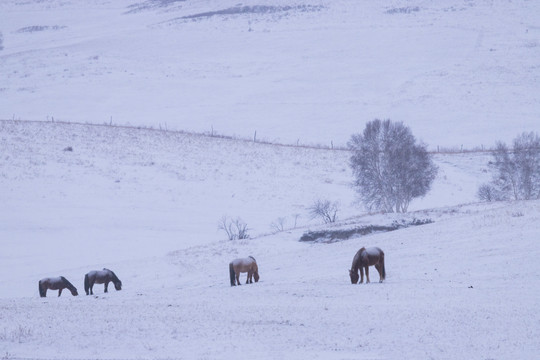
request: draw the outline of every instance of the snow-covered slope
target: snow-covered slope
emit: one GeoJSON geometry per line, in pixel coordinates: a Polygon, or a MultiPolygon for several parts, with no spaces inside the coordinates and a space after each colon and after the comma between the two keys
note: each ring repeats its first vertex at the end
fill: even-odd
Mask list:
{"type": "Polygon", "coordinates": [[[366,122],[376,118],[389,118],[407,123],[419,138],[429,143],[431,148],[492,146],[497,139],[508,141],[522,131],[537,130],[540,112],[539,91],[540,26],[537,15],[540,10],[538,2],[448,1],[387,1],[305,0],[238,3],[230,0],[181,1],[134,0],[96,1],[69,0],[25,1],[7,0],[0,3],[0,25],[4,49],[0,51],[0,118],[44,120],[53,118],[66,121],[143,125],[181,130],[209,131],[252,137],[256,131],[260,138],[290,143],[314,143],[344,145],[352,133],[362,130],[366,122]]]}
{"type": "Polygon", "coordinates": [[[431,149],[491,146],[497,140],[509,141],[521,131],[539,131],[539,6],[536,2],[450,1],[281,1],[240,3],[227,0],[8,0],[0,2],[0,329],[0,357],[8,359],[194,359],[302,359],[306,358],[333,359],[536,359],[539,353],[540,321],[536,308],[540,302],[539,262],[540,202],[476,203],[477,186],[490,179],[488,153],[435,153],[439,173],[428,196],[412,202],[409,215],[366,214],[355,201],[347,150],[303,147],[312,143],[339,147],[375,117],[404,121],[431,149]],[[308,243],[298,241],[306,231],[330,228],[309,217],[308,209],[318,198],[340,202],[338,229],[431,219],[434,223],[334,242],[308,243]],[[354,253],[362,246],[380,246],[386,253],[387,280],[379,285],[376,270],[371,270],[371,285],[350,285],[348,273],[354,253]],[[258,259],[261,282],[234,288],[229,287],[228,262],[249,255],[258,259]],[[95,296],[83,295],[83,274],[104,267],[112,268],[124,283],[123,291],[104,294],[101,285],[95,286],[95,296]],[[47,298],[39,298],[37,284],[40,277],[65,275],[80,290],[78,298],[50,291],[47,298]],[[229,241],[217,226],[223,216],[245,220],[252,239],[229,241]],[[183,133],[231,134],[246,140],[183,133]],[[293,146],[262,143],[252,139],[284,142],[293,146]]]}
{"type": "MultiPolygon", "coordinates": [[[[2,121],[0,125],[2,162],[1,166],[3,237],[8,249],[18,249],[21,244],[25,257],[8,256],[3,265],[8,269],[24,261],[24,270],[34,277],[36,269],[31,265],[46,252],[47,266],[40,261],[38,268],[45,274],[61,265],[67,267],[154,255],[161,255],[167,251],[221,239],[226,235],[218,230],[218,224],[223,217],[240,218],[248,224],[252,236],[271,233],[275,224],[282,223],[285,229],[318,223],[310,218],[308,208],[318,199],[340,202],[339,217],[343,219],[363,214],[364,210],[356,203],[347,151],[280,146],[162,131],[119,127],[2,121]],[[42,242],[43,232],[48,233],[45,247],[31,245],[42,242]],[[61,250],[48,252],[47,245],[61,250]]],[[[477,186],[490,177],[485,172],[489,156],[484,154],[439,154],[436,158],[440,168],[439,178],[428,196],[411,205],[412,210],[417,209],[461,204],[474,201],[477,186]]]]}
{"type": "Polygon", "coordinates": [[[439,209],[413,211],[404,218],[431,219],[434,223],[340,242],[311,244],[297,241],[306,230],[326,228],[308,217],[307,209],[318,196],[341,201],[343,222],[338,229],[402,220],[400,216],[365,215],[355,206],[345,151],[278,146],[154,130],[99,126],[3,121],[1,125],[2,253],[0,287],[0,350],[8,358],[266,358],[449,358],[534,358],[538,352],[539,320],[535,310],[539,297],[538,240],[540,209],[539,202],[482,204],[462,206],[456,204],[473,202],[476,185],[489,177],[484,171],[490,156],[481,154],[438,154],[435,159],[441,170],[432,194],[421,200],[423,206],[436,205],[439,209]],[[372,285],[350,285],[347,270],[357,249],[365,245],[378,245],[386,251],[387,282],[378,285],[378,274],[371,270],[372,285]],[[256,256],[262,280],[257,284],[235,288],[229,286],[227,262],[248,255],[256,256]],[[95,297],[83,295],[83,274],[105,266],[114,269],[125,285],[122,291],[105,294],[98,284],[95,297]],[[58,299],[53,290],[45,300],[38,297],[37,282],[41,277],[64,275],[78,288],[82,296],[72,297],[67,293],[58,299]],[[229,242],[216,228],[221,215],[242,216],[250,226],[253,239],[229,242]],[[272,235],[270,224],[279,217],[286,217],[286,230],[272,235]]]}

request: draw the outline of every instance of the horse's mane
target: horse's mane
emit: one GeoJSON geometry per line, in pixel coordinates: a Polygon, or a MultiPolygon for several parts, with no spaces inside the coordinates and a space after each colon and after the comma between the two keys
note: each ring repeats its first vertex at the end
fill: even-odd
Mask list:
{"type": "Polygon", "coordinates": [[[121,283],[121,281],[120,280],[112,270],[105,268],[102,269],[105,271],[106,271],[110,272],[113,278],[114,283],[115,282],[117,282],[121,283]]]}
{"type": "Polygon", "coordinates": [[[60,277],[64,285],[71,290],[75,288],[65,277],[61,276],[60,277]]]}
{"type": "Polygon", "coordinates": [[[355,255],[353,259],[352,267],[352,270],[354,270],[358,269],[361,265],[361,254],[365,251],[366,251],[365,247],[362,247],[355,255]]]}
{"type": "Polygon", "coordinates": [[[250,256],[248,257],[252,259],[256,262],[255,258],[253,256],[250,256]]]}

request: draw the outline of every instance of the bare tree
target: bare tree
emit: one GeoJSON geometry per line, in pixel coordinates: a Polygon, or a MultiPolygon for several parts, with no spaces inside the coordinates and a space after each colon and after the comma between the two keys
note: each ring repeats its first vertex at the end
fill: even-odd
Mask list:
{"type": "Polygon", "coordinates": [[[245,222],[239,218],[233,219],[228,218],[227,216],[223,216],[218,225],[218,229],[222,230],[226,233],[229,240],[243,239],[247,239],[250,237],[248,233],[249,228],[245,222]]]}
{"type": "Polygon", "coordinates": [[[337,219],[337,215],[340,206],[339,202],[331,202],[328,200],[323,200],[319,199],[308,209],[312,218],[320,217],[326,223],[334,223],[337,219]]]}
{"type": "Polygon", "coordinates": [[[235,227],[237,231],[237,238],[240,239],[247,239],[251,236],[248,233],[249,227],[248,229],[247,223],[243,222],[240,218],[237,218],[234,222],[235,227]]]}
{"type": "Polygon", "coordinates": [[[354,185],[362,201],[369,210],[375,210],[387,212],[406,212],[412,199],[423,196],[429,191],[438,171],[424,144],[416,144],[416,141],[409,128],[402,123],[376,119],[368,123],[362,134],[353,135],[348,145],[353,152],[350,163],[355,178],[354,185]]]}
{"type": "Polygon", "coordinates": [[[477,194],[478,198],[482,201],[492,202],[493,201],[499,201],[504,199],[504,194],[503,194],[499,191],[491,184],[482,184],[479,188],[477,194]]]}
{"type": "Polygon", "coordinates": [[[491,164],[495,171],[491,184],[496,191],[500,194],[498,200],[511,199],[519,200],[540,199],[540,139],[538,135],[532,132],[525,132],[514,139],[512,149],[502,142],[497,143],[493,156],[494,160],[491,164]]]}
{"type": "Polygon", "coordinates": [[[271,226],[272,230],[276,233],[284,231],[286,222],[286,218],[284,217],[279,217],[276,221],[271,224],[271,226]]]}

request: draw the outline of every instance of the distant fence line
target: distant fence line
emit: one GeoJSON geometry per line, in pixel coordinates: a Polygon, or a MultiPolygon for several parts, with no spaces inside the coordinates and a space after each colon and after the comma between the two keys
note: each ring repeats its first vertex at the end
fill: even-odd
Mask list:
{"type": "MultiPolygon", "coordinates": [[[[53,116],[50,120],[40,120],[10,119],[0,119],[3,122],[16,122],[39,123],[50,123],[83,126],[104,127],[112,127],[122,129],[142,130],[181,134],[237,141],[284,147],[312,149],[317,150],[324,150],[351,151],[347,146],[335,146],[332,140],[329,145],[319,144],[310,145],[301,143],[299,138],[295,144],[279,143],[257,138],[257,132],[255,129],[253,138],[220,134],[214,131],[213,126],[210,132],[200,132],[180,130],[168,129],[166,124],[159,124],[159,129],[152,126],[121,125],[115,124],[111,121],[102,123],[86,123],[61,120],[55,120],[53,116]]],[[[470,149],[464,148],[462,145],[454,147],[445,147],[437,146],[436,150],[427,150],[431,154],[451,154],[474,153],[491,153],[496,150],[483,145],[470,149]]]]}

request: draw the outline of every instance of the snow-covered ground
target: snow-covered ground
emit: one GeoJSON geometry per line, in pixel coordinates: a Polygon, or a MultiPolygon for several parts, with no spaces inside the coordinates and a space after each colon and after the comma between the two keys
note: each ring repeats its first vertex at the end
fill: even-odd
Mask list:
{"type": "Polygon", "coordinates": [[[476,186],[490,177],[485,171],[489,154],[439,154],[434,158],[441,171],[431,194],[419,202],[438,206],[422,211],[418,203],[409,215],[366,215],[355,205],[345,151],[278,146],[145,129],[100,126],[2,121],[1,126],[2,243],[0,293],[0,351],[8,358],[273,358],[437,358],[534,359],[539,352],[540,320],[538,313],[540,265],[536,260],[539,256],[540,202],[457,205],[473,202],[476,186]],[[340,228],[414,219],[432,219],[434,223],[340,242],[311,244],[297,241],[305,231],[326,228],[308,216],[307,209],[318,196],[342,202],[340,228]],[[351,285],[347,270],[357,249],[365,245],[377,245],[386,251],[387,282],[379,285],[377,273],[372,269],[370,285],[351,285]],[[234,258],[252,255],[259,261],[261,279],[258,284],[230,288],[227,264],[234,258]],[[124,283],[123,291],[105,294],[98,284],[94,296],[83,295],[83,276],[87,271],[105,266],[113,269],[124,283]],[[38,297],[37,282],[41,277],[63,275],[77,286],[82,296],[74,297],[66,293],[58,299],[53,290],[45,300],[38,297]],[[251,240],[228,241],[216,226],[223,215],[240,216],[250,225],[251,240]],[[274,234],[270,224],[285,216],[285,230],[274,234]]]}
{"type": "MultiPolygon", "coordinates": [[[[167,358],[229,359],[233,358],[288,359],[314,358],[319,359],[464,359],[535,359],[539,352],[538,279],[538,240],[540,203],[531,202],[492,207],[464,207],[452,218],[429,225],[339,243],[312,245],[298,243],[294,232],[242,242],[221,242],[174,252],[167,256],[139,261],[116,262],[115,269],[125,284],[124,290],[103,295],[98,289],[93,297],[83,296],[39,299],[36,295],[1,300],[3,322],[2,347],[11,356],[43,358],[167,358]],[[358,247],[366,243],[380,245],[387,253],[388,280],[380,285],[372,271],[371,285],[350,285],[346,271],[358,247]],[[228,283],[227,263],[234,257],[253,253],[260,265],[261,280],[256,284],[231,288],[228,283]]],[[[82,274],[82,269],[68,272],[75,277],[82,274]]]]}
{"type": "Polygon", "coordinates": [[[477,204],[476,188],[490,179],[489,153],[435,153],[434,160],[440,170],[429,195],[412,203],[408,215],[367,214],[356,202],[347,151],[295,146],[309,144],[341,146],[375,116],[403,122],[432,149],[491,146],[498,140],[509,141],[522,131],[540,131],[539,5],[534,2],[450,1],[277,1],[266,2],[143,0],[5,0],[0,5],[0,143],[0,358],[63,359],[279,359],[536,359],[540,353],[540,262],[540,201],[477,204]],[[329,243],[307,243],[298,241],[306,231],[328,229],[307,210],[318,198],[340,202],[338,229],[430,219],[430,224],[329,243]],[[387,280],[379,285],[376,270],[371,270],[371,285],[351,285],[348,274],[354,254],[362,246],[380,246],[386,253],[387,280]],[[230,288],[228,264],[234,257],[256,257],[262,279],[256,284],[230,288]],[[94,297],[84,295],[83,274],[104,267],[112,268],[125,284],[119,293],[96,284],[94,297]],[[39,298],[37,283],[42,277],[65,275],[79,290],[79,297],[49,291],[48,298],[39,298]],[[217,227],[223,216],[245,220],[251,239],[231,241],[217,227]],[[235,135],[246,140],[200,135],[183,131],[235,135]],[[278,141],[292,146],[255,142],[259,140],[278,141]]]}
{"type": "Polygon", "coordinates": [[[467,147],[492,146],[496,140],[510,141],[517,133],[538,128],[540,67],[540,41],[539,4],[534,1],[413,1],[283,0],[239,2],[235,0],[176,1],[172,0],[53,0],[31,1],[5,0],[0,3],[0,25],[4,49],[0,51],[0,118],[43,120],[51,119],[81,122],[127,124],[220,133],[251,138],[257,132],[258,137],[288,143],[346,144],[351,134],[362,130],[366,122],[376,118],[389,118],[407,123],[416,135],[433,147],[467,147]]]}

